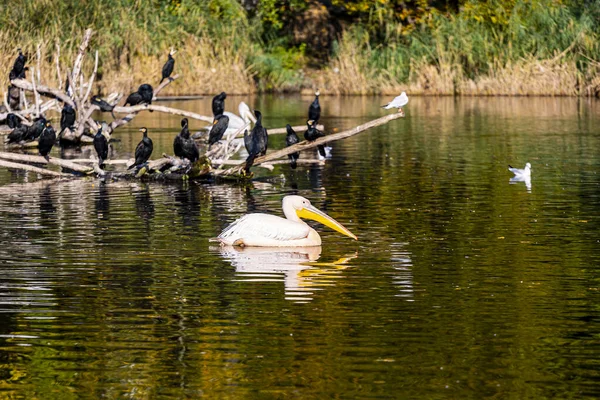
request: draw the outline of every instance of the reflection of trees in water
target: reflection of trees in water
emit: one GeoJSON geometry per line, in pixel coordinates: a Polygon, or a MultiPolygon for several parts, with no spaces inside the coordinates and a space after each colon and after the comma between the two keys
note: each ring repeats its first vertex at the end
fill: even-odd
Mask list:
{"type": "Polygon", "coordinates": [[[153,217],[154,219],[155,209],[154,203],[151,196],[148,184],[141,184],[133,193],[135,201],[136,211],[138,216],[148,223],[153,217]]]}
{"type": "Polygon", "coordinates": [[[47,227],[50,225],[54,225],[57,221],[57,209],[54,203],[53,198],[53,194],[50,185],[46,185],[40,190],[39,197],[39,203],[41,223],[47,227]]]}
{"type": "Polygon", "coordinates": [[[186,183],[176,187],[169,187],[167,193],[173,197],[176,210],[181,219],[184,226],[192,227],[197,225],[199,221],[201,208],[201,203],[199,199],[200,195],[200,189],[197,185],[186,183]]]}
{"type": "Polygon", "coordinates": [[[105,182],[101,181],[98,185],[98,189],[94,199],[94,203],[95,209],[98,219],[107,220],[109,217],[110,200],[107,186],[105,182]]]}

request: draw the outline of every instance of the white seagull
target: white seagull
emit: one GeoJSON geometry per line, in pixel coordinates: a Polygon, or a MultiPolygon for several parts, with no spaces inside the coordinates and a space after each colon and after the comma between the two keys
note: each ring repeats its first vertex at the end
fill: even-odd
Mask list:
{"type": "Polygon", "coordinates": [[[515,177],[515,178],[526,179],[530,179],[531,175],[531,165],[528,161],[526,164],[524,169],[513,168],[510,164],[508,170],[514,173],[515,177]]]}
{"type": "Polygon", "coordinates": [[[402,111],[402,107],[406,105],[409,101],[408,97],[404,91],[400,95],[395,98],[390,102],[381,108],[388,109],[396,108],[400,111],[398,112],[402,111]]]}

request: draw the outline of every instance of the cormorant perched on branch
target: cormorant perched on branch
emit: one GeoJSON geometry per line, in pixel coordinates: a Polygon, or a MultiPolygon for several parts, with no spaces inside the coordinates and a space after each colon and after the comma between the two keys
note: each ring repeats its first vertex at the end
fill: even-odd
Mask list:
{"type": "Polygon", "coordinates": [[[175,137],[173,147],[174,145],[174,152],[176,156],[181,158],[185,158],[191,161],[192,163],[198,160],[199,156],[199,152],[197,148],[193,139],[190,139],[190,134],[188,126],[188,119],[184,117],[181,121],[182,128],[180,133],[175,137]]]}
{"type": "Polygon", "coordinates": [[[8,134],[7,138],[6,143],[17,143],[21,141],[26,139],[28,134],[28,127],[25,125],[23,125],[19,117],[12,113],[7,114],[7,122],[9,127],[14,130],[8,134]]]}
{"type": "MultiPolygon", "coordinates": [[[[304,133],[304,138],[309,141],[313,141],[321,137],[325,136],[323,132],[319,131],[316,127],[316,122],[308,119],[307,124],[308,129],[304,133]]],[[[325,149],[323,145],[318,145],[318,151],[322,157],[326,157],[326,153],[325,149]]]]}
{"type": "MultiPolygon", "coordinates": [[[[299,139],[296,133],[293,129],[289,123],[286,126],[287,133],[286,138],[286,146],[288,147],[293,145],[299,143],[299,139]]],[[[301,154],[298,152],[294,152],[296,153],[289,154],[288,157],[290,161],[290,165],[292,169],[296,169],[297,165],[297,160],[301,154]]]]}
{"type": "Polygon", "coordinates": [[[45,121],[45,127],[41,134],[39,138],[38,145],[38,150],[40,155],[44,157],[48,160],[49,159],[48,155],[56,141],[56,133],[54,129],[51,125],[50,121],[45,121]]]}
{"type": "Polygon", "coordinates": [[[32,141],[37,139],[41,135],[45,128],[47,122],[45,118],[41,116],[34,120],[33,125],[31,125],[28,129],[27,136],[25,140],[32,141]]]}
{"type": "Polygon", "coordinates": [[[125,106],[129,105],[134,106],[143,103],[150,105],[152,101],[153,95],[153,89],[151,85],[147,84],[142,84],[137,91],[130,94],[126,99],[125,106]]]}
{"type": "Polygon", "coordinates": [[[13,67],[9,73],[9,80],[18,79],[25,79],[25,72],[28,68],[25,67],[25,62],[26,64],[27,58],[21,53],[21,48],[17,48],[19,54],[16,59],[14,63],[13,67]]]}
{"type": "Polygon", "coordinates": [[[97,95],[93,95],[91,99],[91,103],[99,107],[101,112],[110,112],[113,117],[113,119],[116,119],[113,112],[114,107],[104,100],[97,95]]]}
{"type": "Polygon", "coordinates": [[[172,48],[168,55],[168,59],[163,66],[162,71],[162,78],[160,82],[159,81],[159,85],[166,79],[172,80],[170,77],[173,71],[174,67],[175,59],[174,61],[173,55],[177,52],[173,49],[172,48]]]}
{"type": "Polygon", "coordinates": [[[142,84],[138,89],[138,93],[140,93],[142,97],[143,102],[144,102],[150,105],[152,103],[153,95],[153,88],[151,85],[147,84],[142,84]]]}
{"type": "Polygon", "coordinates": [[[148,160],[152,153],[153,149],[153,144],[151,139],[147,135],[147,130],[144,126],[138,130],[144,134],[142,139],[136,148],[135,153],[135,160],[134,164],[127,169],[131,169],[135,167],[138,167],[143,164],[148,160]]]}
{"type": "Polygon", "coordinates": [[[314,100],[309,107],[308,114],[308,119],[314,121],[315,126],[316,125],[320,119],[321,109],[319,101],[320,92],[318,88],[315,93],[315,98],[314,100]]]}
{"type": "Polygon", "coordinates": [[[221,115],[216,116],[209,134],[209,147],[220,140],[221,140],[228,127],[229,123],[229,117],[226,115],[221,114],[221,115]]]}
{"type": "Polygon", "coordinates": [[[102,169],[104,165],[104,161],[108,158],[108,154],[109,148],[108,140],[103,133],[102,127],[101,125],[93,140],[94,147],[97,153],[99,160],[99,167],[102,169]]]}
{"type": "Polygon", "coordinates": [[[6,117],[6,121],[9,128],[13,129],[21,125],[21,121],[20,119],[17,115],[13,113],[9,113],[6,117]]]}
{"type": "Polygon", "coordinates": [[[268,137],[267,130],[262,125],[262,115],[259,110],[255,110],[255,115],[257,120],[249,136],[247,129],[244,133],[244,142],[248,155],[245,165],[245,172],[250,173],[250,168],[253,164],[255,158],[260,155],[265,155],[268,147],[268,137]]]}
{"type": "Polygon", "coordinates": [[[61,112],[61,117],[60,122],[61,130],[59,136],[61,135],[66,128],[72,129],[72,128],[75,123],[76,119],[76,113],[75,109],[71,106],[65,103],[61,112]]]}
{"type": "Polygon", "coordinates": [[[215,118],[219,115],[223,114],[224,112],[224,102],[227,96],[225,92],[221,92],[221,93],[215,96],[212,101],[212,109],[214,117],[215,118]]]}

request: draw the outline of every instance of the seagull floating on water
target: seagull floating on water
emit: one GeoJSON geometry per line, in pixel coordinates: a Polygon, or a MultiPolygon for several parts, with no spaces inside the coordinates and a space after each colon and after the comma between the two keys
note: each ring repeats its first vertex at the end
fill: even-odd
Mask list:
{"type": "Polygon", "coordinates": [[[528,161],[526,164],[524,169],[514,168],[513,167],[509,165],[509,166],[508,170],[514,173],[516,179],[517,178],[526,179],[531,177],[531,165],[528,161]]]}
{"type": "Polygon", "coordinates": [[[408,97],[404,91],[400,95],[395,98],[390,102],[382,107],[382,108],[387,109],[397,108],[399,112],[402,112],[402,107],[406,105],[409,101],[408,97]]]}

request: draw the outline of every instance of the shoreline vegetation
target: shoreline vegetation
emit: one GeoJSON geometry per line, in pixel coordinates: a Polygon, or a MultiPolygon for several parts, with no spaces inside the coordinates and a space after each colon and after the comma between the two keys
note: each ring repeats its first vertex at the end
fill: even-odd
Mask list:
{"type": "MultiPolygon", "coordinates": [[[[155,0],[147,2],[132,0],[59,0],[52,2],[25,0],[16,5],[0,5],[0,71],[10,71],[19,47],[28,55],[29,63],[42,72],[41,81],[57,88],[56,57],[60,51],[61,71],[73,63],[81,36],[87,27],[95,30],[89,49],[99,51],[98,77],[94,89],[94,93],[128,92],[145,82],[158,85],[161,68],[171,47],[177,48],[175,72],[183,77],[168,87],[162,95],[191,95],[212,94],[224,91],[230,94],[248,94],[260,92],[291,92],[312,93],[317,86],[323,94],[343,95],[366,94],[396,95],[403,90],[411,94],[452,95],[511,95],[600,96],[600,2],[585,0],[490,0],[486,1],[378,0],[281,1],[277,0],[155,0]]],[[[9,83],[7,75],[0,78],[5,89],[9,83]]]]}

